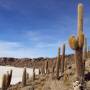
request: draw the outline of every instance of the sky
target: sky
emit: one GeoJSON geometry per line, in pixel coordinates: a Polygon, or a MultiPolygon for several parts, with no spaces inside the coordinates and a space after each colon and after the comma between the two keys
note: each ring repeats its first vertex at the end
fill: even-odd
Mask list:
{"type": "Polygon", "coordinates": [[[62,46],[65,42],[66,46],[66,54],[68,54],[73,53],[68,44],[68,39],[70,36],[71,35],[76,35],[77,31],[77,7],[78,3],[83,3],[84,7],[84,31],[87,38],[88,44],[89,47],[90,45],[90,0],[0,0],[0,57],[5,57],[3,56],[10,57],[32,57],[30,58],[37,57],[53,57],[57,56],[58,47],[60,47],[62,51],[62,46]]]}

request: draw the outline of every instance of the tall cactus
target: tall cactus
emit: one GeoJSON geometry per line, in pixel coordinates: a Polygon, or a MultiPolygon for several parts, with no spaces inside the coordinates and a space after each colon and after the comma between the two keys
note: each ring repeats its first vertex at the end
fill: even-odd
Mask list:
{"type": "Polygon", "coordinates": [[[6,90],[6,74],[4,74],[2,80],[2,87],[1,85],[2,90],[6,90]]]}
{"type": "Polygon", "coordinates": [[[33,77],[32,78],[34,82],[35,79],[35,67],[33,67],[33,77]]]}
{"type": "Polygon", "coordinates": [[[48,67],[48,58],[45,63],[46,73],[47,74],[48,74],[48,70],[49,72],[48,67]]]}
{"type": "Polygon", "coordinates": [[[52,73],[56,72],[55,71],[55,62],[53,60],[52,69],[52,73]]]}
{"type": "Polygon", "coordinates": [[[12,70],[10,70],[10,72],[8,76],[8,82],[7,87],[9,87],[11,82],[12,76],[12,70]]]}
{"type": "Polygon", "coordinates": [[[60,65],[60,48],[58,48],[58,55],[57,60],[56,73],[56,78],[59,79],[59,75],[60,65]]]}
{"type": "Polygon", "coordinates": [[[6,85],[6,88],[10,87],[9,86],[9,72],[7,70],[6,79],[6,83],[5,81],[6,85]]]}
{"type": "Polygon", "coordinates": [[[64,74],[64,68],[65,56],[65,43],[62,48],[62,53],[61,66],[61,75],[64,74]]]}
{"type": "Polygon", "coordinates": [[[74,37],[76,36],[71,36],[69,39],[69,44],[72,49],[75,50],[75,57],[76,69],[77,79],[81,82],[82,82],[84,78],[83,79],[84,75],[84,68],[83,70],[84,67],[82,58],[83,54],[83,50],[84,40],[83,27],[83,6],[80,2],[80,4],[78,4],[78,26],[77,24],[78,28],[77,38],[74,37]]]}
{"type": "Polygon", "coordinates": [[[43,75],[45,75],[45,66],[43,62],[41,69],[42,76],[43,75]]]}
{"type": "Polygon", "coordinates": [[[24,68],[22,79],[22,87],[26,86],[26,68],[24,68]]]}

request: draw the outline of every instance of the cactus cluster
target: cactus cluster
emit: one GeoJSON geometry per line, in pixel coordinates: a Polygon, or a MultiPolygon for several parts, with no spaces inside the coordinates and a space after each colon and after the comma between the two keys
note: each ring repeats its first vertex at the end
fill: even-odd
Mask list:
{"type": "Polygon", "coordinates": [[[8,74],[4,74],[2,80],[2,90],[8,90],[6,89],[10,86],[12,75],[12,70],[9,70],[11,71],[6,73],[8,74]]]}
{"type": "Polygon", "coordinates": [[[84,76],[84,71],[83,67],[84,69],[83,65],[84,67],[83,62],[83,57],[82,59],[83,54],[83,50],[84,40],[84,36],[85,38],[83,31],[83,6],[80,2],[80,4],[78,4],[78,30],[77,37],[73,36],[70,36],[69,40],[69,44],[72,49],[75,50],[75,61],[76,65],[77,79],[80,81],[82,81],[84,76]]]}
{"type": "Polygon", "coordinates": [[[64,65],[65,61],[64,63],[65,59],[65,44],[63,44],[62,51],[62,56],[60,56],[60,48],[58,48],[58,54],[56,67],[56,76],[58,80],[59,78],[59,73],[61,70],[61,75],[65,74],[64,73],[64,65]]]}

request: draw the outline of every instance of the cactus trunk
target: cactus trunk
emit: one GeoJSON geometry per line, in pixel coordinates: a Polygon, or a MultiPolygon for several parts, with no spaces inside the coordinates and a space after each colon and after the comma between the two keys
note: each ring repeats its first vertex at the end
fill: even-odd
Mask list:
{"type": "Polygon", "coordinates": [[[46,60],[46,66],[45,64],[46,70],[46,74],[50,73],[48,71],[48,60],[46,60]]]}
{"type": "Polygon", "coordinates": [[[57,79],[59,79],[59,75],[60,65],[60,48],[58,48],[58,55],[57,60],[57,64],[56,69],[57,67],[56,71],[56,75],[57,79]]]}
{"type": "Polygon", "coordinates": [[[11,82],[12,76],[12,71],[11,69],[8,77],[8,82],[7,87],[9,87],[11,82]]]}
{"type": "Polygon", "coordinates": [[[83,68],[85,72],[85,64],[87,57],[87,38],[85,36],[84,40],[84,44],[83,53],[83,63],[84,65],[83,68]]]}
{"type": "Polygon", "coordinates": [[[26,86],[26,68],[24,68],[22,79],[22,87],[26,86]]]}
{"type": "Polygon", "coordinates": [[[62,53],[61,66],[61,75],[64,74],[64,68],[65,56],[65,44],[64,44],[62,49],[62,53]]]}
{"type": "Polygon", "coordinates": [[[33,67],[33,82],[35,79],[35,67],[33,67]]]}
{"type": "Polygon", "coordinates": [[[6,75],[4,73],[2,80],[2,88],[1,86],[2,90],[6,90],[6,83],[5,85],[6,81],[6,75]]]}
{"type": "Polygon", "coordinates": [[[83,67],[84,69],[83,64],[82,56],[83,52],[82,54],[82,49],[78,50],[76,50],[75,53],[75,57],[76,69],[77,81],[78,79],[81,83],[83,81],[84,73],[83,67]]]}

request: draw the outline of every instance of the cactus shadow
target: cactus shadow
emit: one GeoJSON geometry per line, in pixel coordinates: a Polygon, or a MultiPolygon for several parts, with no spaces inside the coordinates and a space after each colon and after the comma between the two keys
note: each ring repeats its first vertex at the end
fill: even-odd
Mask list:
{"type": "Polygon", "coordinates": [[[89,71],[86,75],[85,73],[85,79],[86,81],[90,81],[90,73],[89,71]]]}

